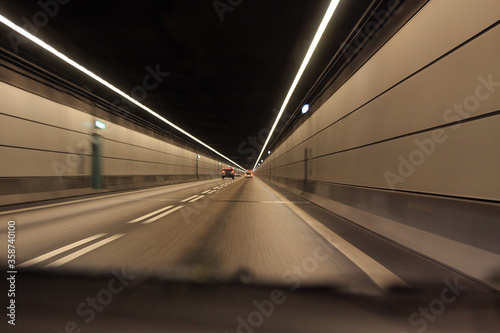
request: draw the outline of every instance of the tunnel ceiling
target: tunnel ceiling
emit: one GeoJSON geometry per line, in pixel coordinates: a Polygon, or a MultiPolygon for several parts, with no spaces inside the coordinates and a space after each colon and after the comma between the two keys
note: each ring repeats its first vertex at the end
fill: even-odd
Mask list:
{"type": "MultiPolygon", "coordinates": [[[[56,9],[53,5],[55,0],[29,1],[4,1],[0,3],[0,12],[19,26],[27,22],[39,24],[36,35],[129,94],[137,87],[144,86],[144,78],[148,73],[148,68],[161,71],[159,85],[150,79],[143,103],[245,167],[251,168],[254,161],[248,153],[242,154],[242,148],[250,148],[249,136],[262,135],[275,117],[273,110],[279,109],[330,1],[326,0],[281,1],[216,1],[184,0],[108,1],[98,2],[61,0],[56,9]],[[43,16],[41,3],[53,4],[45,8],[51,15],[43,16]]],[[[305,75],[288,111],[296,108],[311,85],[372,1],[366,0],[353,1],[343,0],[338,8],[321,45],[305,75]]],[[[59,67],[43,52],[36,53],[28,45],[20,44],[18,54],[78,84],[78,73],[68,73],[66,66],[59,67]]],[[[3,46],[12,50],[12,43],[4,31],[1,38],[3,46]]],[[[99,88],[85,86],[96,94],[109,98],[114,98],[99,88]]],[[[143,111],[135,110],[137,115],[144,115],[143,111]]],[[[145,91],[138,88],[137,93],[145,91]]]]}

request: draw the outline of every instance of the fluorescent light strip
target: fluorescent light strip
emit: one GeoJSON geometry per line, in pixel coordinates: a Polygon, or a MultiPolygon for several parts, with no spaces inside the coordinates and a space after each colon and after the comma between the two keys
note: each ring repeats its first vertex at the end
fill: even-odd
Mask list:
{"type": "Polygon", "coordinates": [[[263,154],[284,111],[306,68],[326,29],[340,1],[341,0],[332,0],[329,6],[314,38],[298,72],[292,84],[288,93],[278,114],[275,122],[267,138],[257,159],[253,169],[255,170],[260,161],[263,154]]]}
{"type": "Polygon", "coordinates": [[[245,169],[238,164],[192,135],[141,103],[137,101],[122,91],[112,85],[89,70],[74,61],[41,40],[15,24],[0,14],[0,22],[1,22],[12,29],[35,43],[67,63],[100,83],[120,95],[138,106],[149,113],[190,138],[223,158],[238,167],[242,169],[245,169]]]}

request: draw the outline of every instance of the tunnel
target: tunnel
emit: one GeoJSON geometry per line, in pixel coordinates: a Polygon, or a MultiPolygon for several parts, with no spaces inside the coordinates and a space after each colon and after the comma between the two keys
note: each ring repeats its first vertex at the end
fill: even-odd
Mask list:
{"type": "Polygon", "coordinates": [[[58,0],[31,2],[7,1],[0,6],[0,222],[1,264],[7,284],[6,331],[123,332],[391,332],[498,332],[498,296],[500,292],[500,2],[496,0],[345,0],[252,2],[248,1],[165,1],[82,3],[58,0]]]}

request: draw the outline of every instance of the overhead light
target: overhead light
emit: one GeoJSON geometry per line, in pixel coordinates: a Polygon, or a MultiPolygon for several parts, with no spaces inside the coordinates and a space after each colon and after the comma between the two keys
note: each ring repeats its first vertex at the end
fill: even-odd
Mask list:
{"type": "Polygon", "coordinates": [[[264,144],[261,152],[259,156],[257,157],[255,167],[260,159],[267,146],[278,123],[297,85],[306,68],[322,37],[340,1],[341,0],[332,0],[319,27],[299,70],[292,84],[275,121],[266,140],[264,144]]]}
{"type": "Polygon", "coordinates": [[[310,108],[309,105],[310,104],[305,104],[302,108],[302,114],[304,114],[308,112],[310,108]]]}
{"type": "Polygon", "coordinates": [[[271,152],[269,149],[268,154],[268,155],[272,153],[271,152]]]}
{"type": "Polygon", "coordinates": [[[175,129],[182,133],[196,142],[222,157],[226,160],[240,167],[239,165],[227,157],[208,145],[157,113],[128,95],[92,72],[60,52],[46,43],[15,24],[0,14],[0,22],[4,24],[13,30],[27,38],[62,60],[85,74],[108,88],[128,100],[175,129]]]}
{"type": "Polygon", "coordinates": [[[105,123],[97,120],[95,122],[95,127],[101,129],[105,129],[106,127],[105,123]]]}

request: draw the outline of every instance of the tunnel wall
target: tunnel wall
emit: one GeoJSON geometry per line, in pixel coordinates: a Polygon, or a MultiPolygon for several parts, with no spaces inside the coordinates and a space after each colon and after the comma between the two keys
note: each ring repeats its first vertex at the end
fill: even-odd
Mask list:
{"type": "Polygon", "coordinates": [[[0,101],[0,155],[2,161],[0,165],[0,205],[5,205],[102,192],[168,184],[220,177],[218,161],[170,139],[127,122],[87,103],[74,100],[66,94],[4,67],[0,68],[0,101]],[[92,143],[95,139],[93,133],[102,137],[101,150],[101,168],[103,189],[92,189],[92,143]],[[107,125],[103,130],[94,127],[95,120],[101,120],[107,125]]]}
{"type": "Polygon", "coordinates": [[[424,255],[483,281],[491,281],[494,272],[499,273],[500,263],[499,221],[500,215],[500,25],[500,1],[439,1],[429,2],[397,32],[321,105],[311,104],[312,114],[275,148],[256,172],[258,176],[290,190],[361,225],[424,255]]]}

